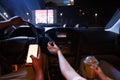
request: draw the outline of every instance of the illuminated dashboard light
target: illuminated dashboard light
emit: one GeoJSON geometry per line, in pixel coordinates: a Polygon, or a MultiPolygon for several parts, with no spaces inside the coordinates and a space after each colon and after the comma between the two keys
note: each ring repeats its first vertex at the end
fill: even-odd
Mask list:
{"type": "Polygon", "coordinates": [[[96,12],[95,14],[96,18],[98,15],[96,12]]]}
{"type": "Polygon", "coordinates": [[[5,13],[4,11],[3,15],[7,15],[6,11],[5,13]]]}
{"type": "Polygon", "coordinates": [[[67,4],[69,6],[73,4],[67,4]]]}
{"type": "Polygon", "coordinates": [[[79,11],[82,12],[81,8],[79,11]]]}
{"type": "Polygon", "coordinates": [[[66,26],[66,24],[64,24],[63,27],[64,29],[66,26]]]}
{"type": "Polygon", "coordinates": [[[5,12],[4,11],[3,15],[8,18],[8,14],[5,12]]]}
{"type": "Polygon", "coordinates": [[[77,24],[76,23],[75,28],[79,28],[79,24],[77,24]]]}
{"type": "Polygon", "coordinates": [[[28,11],[26,14],[27,15],[29,15],[28,11]]]}
{"type": "Polygon", "coordinates": [[[60,13],[60,16],[64,15],[62,14],[64,13],[60,13]]]}
{"type": "Polygon", "coordinates": [[[29,22],[30,22],[30,19],[26,20],[29,22]]]}
{"type": "Polygon", "coordinates": [[[84,11],[82,14],[83,15],[85,15],[84,11]]]}

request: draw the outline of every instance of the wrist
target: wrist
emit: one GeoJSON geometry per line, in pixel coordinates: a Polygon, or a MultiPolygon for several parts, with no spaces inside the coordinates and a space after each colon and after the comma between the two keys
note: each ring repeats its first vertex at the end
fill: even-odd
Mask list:
{"type": "Polygon", "coordinates": [[[101,79],[104,80],[113,80],[110,78],[102,72],[99,72],[98,74],[101,79]]]}
{"type": "Polygon", "coordinates": [[[62,53],[61,50],[58,50],[57,53],[60,54],[62,53]]]}
{"type": "Polygon", "coordinates": [[[41,72],[37,72],[36,75],[36,80],[44,80],[43,73],[41,72]]]}

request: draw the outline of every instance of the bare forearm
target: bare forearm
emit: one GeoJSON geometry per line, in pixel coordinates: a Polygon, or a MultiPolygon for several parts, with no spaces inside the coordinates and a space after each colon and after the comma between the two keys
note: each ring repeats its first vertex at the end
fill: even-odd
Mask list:
{"type": "Polygon", "coordinates": [[[36,74],[36,80],[44,80],[44,77],[42,71],[37,73],[36,74]]]}
{"type": "Polygon", "coordinates": [[[60,67],[61,70],[66,70],[66,71],[72,68],[71,67],[70,65],[61,52],[62,51],[58,51],[58,56],[60,67]]]}
{"type": "Polygon", "coordinates": [[[48,47],[47,47],[50,52],[54,54],[57,54],[59,62],[59,66],[62,74],[66,79],[67,80],[86,80],[86,79],[80,76],[72,67],[65,58],[62,53],[58,46],[54,43],[53,42],[53,46],[51,42],[49,42],[48,45],[48,47]]]}
{"type": "Polygon", "coordinates": [[[80,79],[81,80],[87,80],[85,79],[78,74],[72,67],[65,58],[61,52],[62,51],[58,51],[58,55],[60,68],[63,75],[67,80],[74,80],[75,77],[76,79],[76,77],[80,79]]]}
{"type": "Polygon", "coordinates": [[[102,72],[100,73],[98,73],[98,74],[101,79],[102,80],[113,80],[113,79],[107,76],[102,72]]]}

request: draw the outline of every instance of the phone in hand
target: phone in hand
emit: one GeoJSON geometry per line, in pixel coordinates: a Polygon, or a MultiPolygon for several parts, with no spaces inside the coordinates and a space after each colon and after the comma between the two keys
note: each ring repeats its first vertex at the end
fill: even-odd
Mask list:
{"type": "Polygon", "coordinates": [[[38,53],[38,44],[30,44],[28,49],[28,53],[27,56],[26,63],[32,63],[32,60],[30,56],[33,55],[35,57],[37,57],[38,53]]]}

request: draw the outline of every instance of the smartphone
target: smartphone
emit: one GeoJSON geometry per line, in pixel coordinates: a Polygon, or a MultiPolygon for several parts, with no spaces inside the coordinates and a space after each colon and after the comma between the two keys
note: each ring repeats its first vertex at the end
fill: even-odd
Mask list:
{"type": "Polygon", "coordinates": [[[28,49],[27,60],[26,58],[26,63],[32,63],[32,59],[29,57],[32,55],[35,57],[37,57],[38,53],[38,44],[30,44],[28,49]]]}

